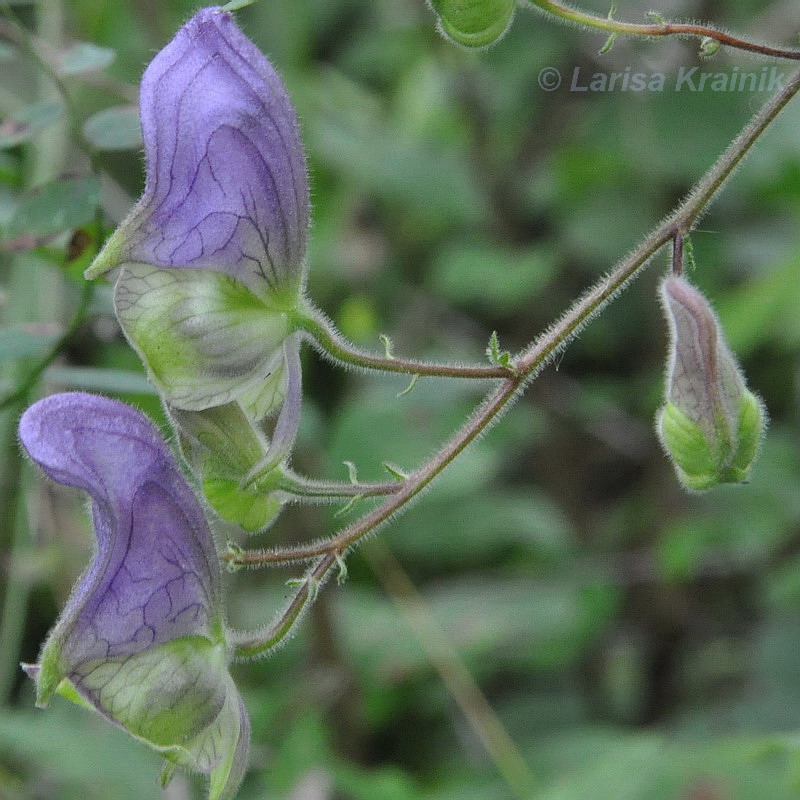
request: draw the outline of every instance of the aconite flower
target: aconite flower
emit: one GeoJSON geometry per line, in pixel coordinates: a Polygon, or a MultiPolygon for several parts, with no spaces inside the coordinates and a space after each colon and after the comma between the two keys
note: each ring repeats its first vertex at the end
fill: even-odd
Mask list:
{"type": "Polygon", "coordinates": [[[34,462],[54,481],[86,491],[90,497],[97,546],[90,567],[79,580],[41,652],[38,664],[23,666],[36,683],[37,705],[47,706],[55,692],[96,711],[163,755],[168,763],[163,775],[165,783],[176,765],[210,775],[211,800],[233,797],[245,770],[249,743],[249,722],[243,703],[228,671],[229,656],[222,609],[220,564],[210,531],[197,500],[157,430],[140,412],[116,400],[80,393],[53,395],[34,404],[22,416],[19,428],[20,441],[34,462]]]}
{"type": "Polygon", "coordinates": [[[141,79],[140,106],[147,176],[143,196],[85,274],[90,278],[118,268],[115,298],[117,316],[128,339],[145,362],[151,379],[170,405],[185,410],[200,410],[244,398],[244,405],[263,415],[273,410],[263,398],[283,395],[272,386],[261,389],[266,379],[283,369],[282,345],[293,330],[292,314],[302,294],[309,220],[309,200],[305,161],[295,113],[282,82],[267,59],[220,8],[206,8],[197,13],[154,58],[141,79]]]}
{"type": "Polygon", "coordinates": [[[738,483],[746,481],[756,456],[766,423],[763,406],[758,397],[748,390],[739,367],[725,340],[720,323],[704,296],[683,277],[671,276],[662,281],[661,296],[670,331],[670,346],[667,370],[666,402],[658,414],[657,429],[664,448],[675,464],[679,479],[689,489],[706,490],[720,483],[738,483]]]}

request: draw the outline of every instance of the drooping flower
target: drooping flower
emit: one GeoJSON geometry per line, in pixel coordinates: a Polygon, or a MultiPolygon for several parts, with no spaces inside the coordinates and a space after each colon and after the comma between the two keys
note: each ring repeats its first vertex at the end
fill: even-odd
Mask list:
{"type": "Polygon", "coordinates": [[[215,7],[199,11],[148,66],[141,83],[140,108],[146,160],[146,182],[143,196],[86,273],[90,279],[117,267],[120,271],[115,290],[117,316],[127,336],[144,361],[154,383],[171,406],[195,411],[220,405],[250,393],[249,404],[259,406],[258,390],[265,379],[280,368],[279,351],[292,330],[291,315],[299,300],[304,282],[309,216],[307,173],[296,115],[282,83],[270,63],[224,11],[215,7]]]}
{"type": "Polygon", "coordinates": [[[47,706],[55,692],[93,709],[163,755],[168,764],[163,777],[166,781],[175,765],[210,775],[211,800],[232,798],[244,773],[249,745],[249,718],[228,670],[229,657],[222,610],[220,565],[212,537],[198,502],[157,430],[141,413],[121,402],[81,392],[49,396],[30,407],[21,418],[19,432],[22,444],[35,463],[54,481],[84,490],[90,495],[97,546],[91,565],[78,582],[42,650],[38,664],[23,666],[36,683],[38,706],[47,706]]]}
{"type": "Polygon", "coordinates": [[[741,371],[725,340],[721,325],[705,297],[683,277],[670,276],[661,283],[661,299],[670,329],[670,348],[667,369],[666,401],[657,417],[657,430],[665,450],[674,462],[679,479],[689,489],[706,490],[720,483],[740,483],[746,481],[757,453],[766,423],[766,416],[760,399],[747,388],[741,371]]]}

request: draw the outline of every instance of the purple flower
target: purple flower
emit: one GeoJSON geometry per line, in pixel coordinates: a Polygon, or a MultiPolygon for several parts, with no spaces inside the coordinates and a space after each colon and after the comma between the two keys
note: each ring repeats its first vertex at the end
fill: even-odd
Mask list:
{"type": "Polygon", "coordinates": [[[118,267],[115,297],[117,315],[127,337],[142,358],[155,385],[172,407],[197,411],[238,400],[247,393],[247,402],[258,405],[259,384],[282,368],[282,346],[294,329],[293,315],[302,294],[309,220],[309,197],[305,162],[296,116],[283,85],[267,59],[220,8],[206,8],[197,13],[151,63],[142,78],[140,103],[146,162],[145,193],[86,273],[91,278],[118,267]]]}
{"type": "Polygon", "coordinates": [[[98,547],[91,564],[78,583],[43,648],[38,664],[24,667],[37,683],[37,705],[46,706],[56,692],[90,707],[161,753],[167,759],[166,780],[175,764],[211,775],[210,798],[232,798],[243,774],[249,745],[249,722],[242,701],[228,671],[228,650],[221,604],[220,567],[212,536],[200,507],[174,459],[153,425],[138,411],[118,401],[81,393],[53,395],[34,404],[23,414],[19,428],[20,440],[30,456],[52,480],[89,492],[98,547]]]}
{"type": "Polygon", "coordinates": [[[140,108],[146,160],[146,183],[143,197],[90,271],[92,277],[124,262],[139,262],[166,268],[189,267],[219,272],[238,280],[259,295],[299,287],[305,260],[309,215],[306,167],[295,113],[281,80],[267,59],[220,8],[206,8],[197,13],[150,63],[141,81],[140,108]]]}

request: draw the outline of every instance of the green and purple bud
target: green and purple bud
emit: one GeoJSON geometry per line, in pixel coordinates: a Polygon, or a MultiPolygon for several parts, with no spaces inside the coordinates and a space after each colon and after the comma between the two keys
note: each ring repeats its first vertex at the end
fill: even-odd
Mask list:
{"type": "Polygon", "coordinates": [[[250,721],[228,670],[229,655],[222,610],[220,563],[210,531],[198,502],[157,430],[140,412],[118,401],[77,392],[50,396],[32,405],[20,419],[19,434],[23,447],[42,471],[54,481],[86,491],[90,496],[97,546],[91,565],[78,582],[42,650],[38,664],[23,666],[36,683],[38,706],[45,707],[56,693],[94,710],[158,752],[166,759],[165,781],[176,766],[210,775],[210,800],[226,800],[234,795],[246,768],[250,721]]]}
{"type": "Polygon", "coordinates": [[[746,481],[757,454],[766,424],[766,416],[761,400],[747,388],[737,361],[726,343],[720,323],[705,297],[683,277],[669,276],[661,283],[661,297],[670,332],[670,346],[666,380],[666,402],[657,415],[657,432],[666,452],[674,463],[679,479],[688,489],[702,491],[721,483],[741,483],[746,481]]]}

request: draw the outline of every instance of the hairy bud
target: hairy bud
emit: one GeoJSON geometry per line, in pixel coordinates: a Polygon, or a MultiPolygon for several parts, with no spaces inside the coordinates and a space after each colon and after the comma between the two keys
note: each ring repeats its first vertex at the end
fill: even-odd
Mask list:
{"type": "Polygon", "coordinates": [[[666,402],[657,415],[657,431],[665,450],[673,461],[679,478],[686,487],[693,490],[706,490],[720,483],[745,483],[756,456],[767,421],[761,400],[747,388],[740,369],[724,338],[720,323],[704,296],[683,277],[669,276],[661,284],[661,298],[670,329],[670,346],[667,370],[666,402]]]}

